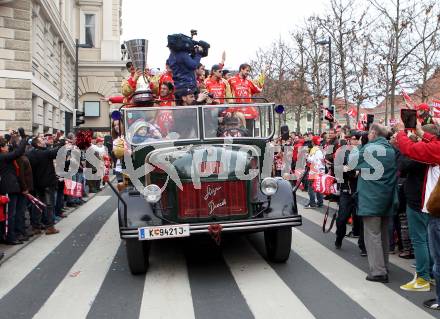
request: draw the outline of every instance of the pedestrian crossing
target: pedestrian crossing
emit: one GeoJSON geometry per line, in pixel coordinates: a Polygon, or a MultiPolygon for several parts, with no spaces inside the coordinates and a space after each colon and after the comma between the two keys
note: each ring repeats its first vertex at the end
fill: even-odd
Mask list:
{"type": "Polygon", "coordinates": [[[416,294],[395,290],[399,280],[407,280],[411,274],[396,264],[395,269],[408,276],[404,278],[390,277],[396,284],[387,285],[365,281],[367,262],[365,258],[351,259],[359,255],[356,246],[348,241],[341,253],[331,249],[334,236],[319,234],[322,214],[316,211],[301,211],[305,222],[304,227],[294,228],[291,259],[285,264],[271,264],[264,257],[263,240],[261,234],[243,236],[233,235],[224,237],[222,247],[218,248],[209,238],[200,238],[176,241],[153,242],[151,250],[149,272],[144,276],[131,276],[126,263],[124,243],[119,240],[114,200],[107,196],[97,196],[59,224],[61,234],[39,238],[0,266],[0,318],[209,318],[434,318],[440,318],[439,314],[422,308],[419,301],[433,296],[434,292],[416,294]],[[75,246],[75,258],[68,258],[60,253],[60,249],[67,250],[67,244],[75,246]],[[46,271],[49,258],[56,269],[61,269],[55,279],[46,271]],[[17,307],[22,297],[31,307],[17,307]],[[80,241],[81,233],[91,237],[87,240],[80,241]],[[94,227],[88,229],[88,223],[93,223],[94,227]]]}

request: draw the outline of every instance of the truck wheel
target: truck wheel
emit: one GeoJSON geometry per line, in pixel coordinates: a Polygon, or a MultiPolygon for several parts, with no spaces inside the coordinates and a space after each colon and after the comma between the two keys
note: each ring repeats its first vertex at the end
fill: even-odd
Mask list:
{"type": "Polygon", "coordinates": [[[280,227],[282,228],[269,229],[264,232],[265,244],[267,255],[268,260],[276,263],[286,262],[289,257],[291,249],[292,231],[292,227],[280,227]]]}
{"type": "Polygon", "coordinates": [[[146,242],[135,239],[127,239],[126,242],[126,248],[128,264],[131,272],[134,275],[145,274],[148,268],[149,264],[149,260],[150,242],[146,242]]]}

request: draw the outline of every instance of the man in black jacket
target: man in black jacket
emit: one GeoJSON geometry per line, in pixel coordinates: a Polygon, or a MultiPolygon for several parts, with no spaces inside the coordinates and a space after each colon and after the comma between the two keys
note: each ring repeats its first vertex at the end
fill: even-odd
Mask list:
{"type": "MultiPolygon", "coordinates": [[[[40,137],[37,137],[32,140],[32,145],[34,149],[30,151],[27,155],[31,164],[32,168],[34,183],[34,189],[37,196],[46,205],[44,221],[47,235],[55,234],[59,232],[54,226],[54,200],[57,183],[57,179],[55,171],[54,163],[58,150],[64,145],[59,145],[58,147],[48,148],[44,139],[40,137]]],[[[37,219],[33,221],[33,228],[39,228],[41,223],[41,215],[37,215],[37,219]]]]}
{"type": "MultiPolygon", "coordinates": [[[[13,132],[14,135],[20,134],[21,140],[16,148],[10,152],[8,142],[4,137],[0,137],[0,195],[8,195],[9,199],[7,214],[8,230],[6,235],[5,244],[12,245],[22,244],[22,241],[17,240],[15,230],[16,225],[15,221],[16,209],[19,195],[21,192],[17,174],[17,165],[16,160],[25,152],[26,140],[24,131],[21,127],[18,132],[13,132]]],[[[2,231],[4,230],[0,229],[0,237],[3,237],[2,231]]]]}

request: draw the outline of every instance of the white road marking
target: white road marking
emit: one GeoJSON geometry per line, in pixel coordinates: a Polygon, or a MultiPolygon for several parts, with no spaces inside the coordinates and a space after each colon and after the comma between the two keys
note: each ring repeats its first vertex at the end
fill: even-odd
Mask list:
{"type": "MultiPolygon", "coordinates": [[[[317,212],[312,209],[307,210],[302,208],[301,204],[299,204],[298,207],[299,212],[303,217],[321,227],[322,227],[323,219],[324,218],[323,214],[317,212]]],[[[396,266],[410,273],[415,273],[415,269],[410,266],[410,261],[401,258],[396,255],[390,254],[389,257],[389,261],[396,266]]],[[[357,246],[358,238],[353,238],[345,237],[343,241],[347,240],[357,246]]],[[[335,224],[330,233],[336,234],[336,226],[335,224]]],[[[333,212],[330,212],[327,227],[329,226],[331,217],[333,214],[333,212]]],[[[334,205],[334,203],[331,203],[331,207],[338,209],[337,205],[334,205]]],[[[351,231],[351,226],[347,224],[347,231],[351,231]]],[[[329,240],[334,242],[335,237],[329,237],[329,240]]],[[[413,278],[407,277],[408,281],[413,278]]],[[[326,207],[322,209],[326,209],[326,207]]]]}
{"type": "Polygon", "coordinates": [[[314,318],[307,308],[263,258],[246,240],[241,240],[232,247],[223,253],[225,259],[239,288],[255,318],[314,318]]]}
{"type": "Polygon", "coordinates": [[[1,265],[0,270],[0,299],[2,298],[21,281],[42,261],[63,241],[74,231],[73,230],[112,196],[96,196],[94,197],[56,225],[56,228],[60,230],[59,234],[47,236],[43,235],[18,252],[18,253],[1,265]]]}
{"type": "Polygon", "coordinates": [[[406,299],[383,284],[366,281],[365,278],[367,274],[343,259],[316,241],[299,230],[294,228],[292,244],[292,249],[302,258],[309,263],[319,272],[354,301],[360,305],[368,312],[376,318],[414,318],[421,319],[434,318],[406,299]]]}
{"type": "Polygon", "coordinates": [[[169,247],[160,251],[155,252],[156,245],[152,244],[150,255],[150,266],[146,275],[139,318],[175,319],[176,318],[195,318],[191,291],[185,258],[180,249],[175,247],[169,247]]]}
{"type": "Polygon", "coordinates": [[[33,318],[37,319],[44,318],[86,318],[87,315],[111,265],[113,259],[120,244],[120,239],[117,232],[118,227],[117,212],[116,210],[95,236],[93,240],[52,294],[33,318]]]}

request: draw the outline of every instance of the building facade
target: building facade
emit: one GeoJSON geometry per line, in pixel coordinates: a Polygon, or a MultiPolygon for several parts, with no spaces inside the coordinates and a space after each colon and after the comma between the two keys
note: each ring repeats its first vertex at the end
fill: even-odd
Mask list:
{"type": "Polygon", "coordinates": [[[75,39],[79,39],[79,44],[89,44],[90,48],[79,48],[79,69],[79,110],[83,110],[90,100],[99,101],[96,112],[87,117],[84,126],[91,127],[103,131],[109,130],[109,106],[107,102],[101,101],[102,97],[118,93],[124,69],[124,65],[120,58],[121,8],[121,0],[95,0],[91,1],[75,0],[0,0],[0,134],[21,126],[34,134],[61,131],[67,132],[72,131],[74,125],[76,48],[75,39]]]}

